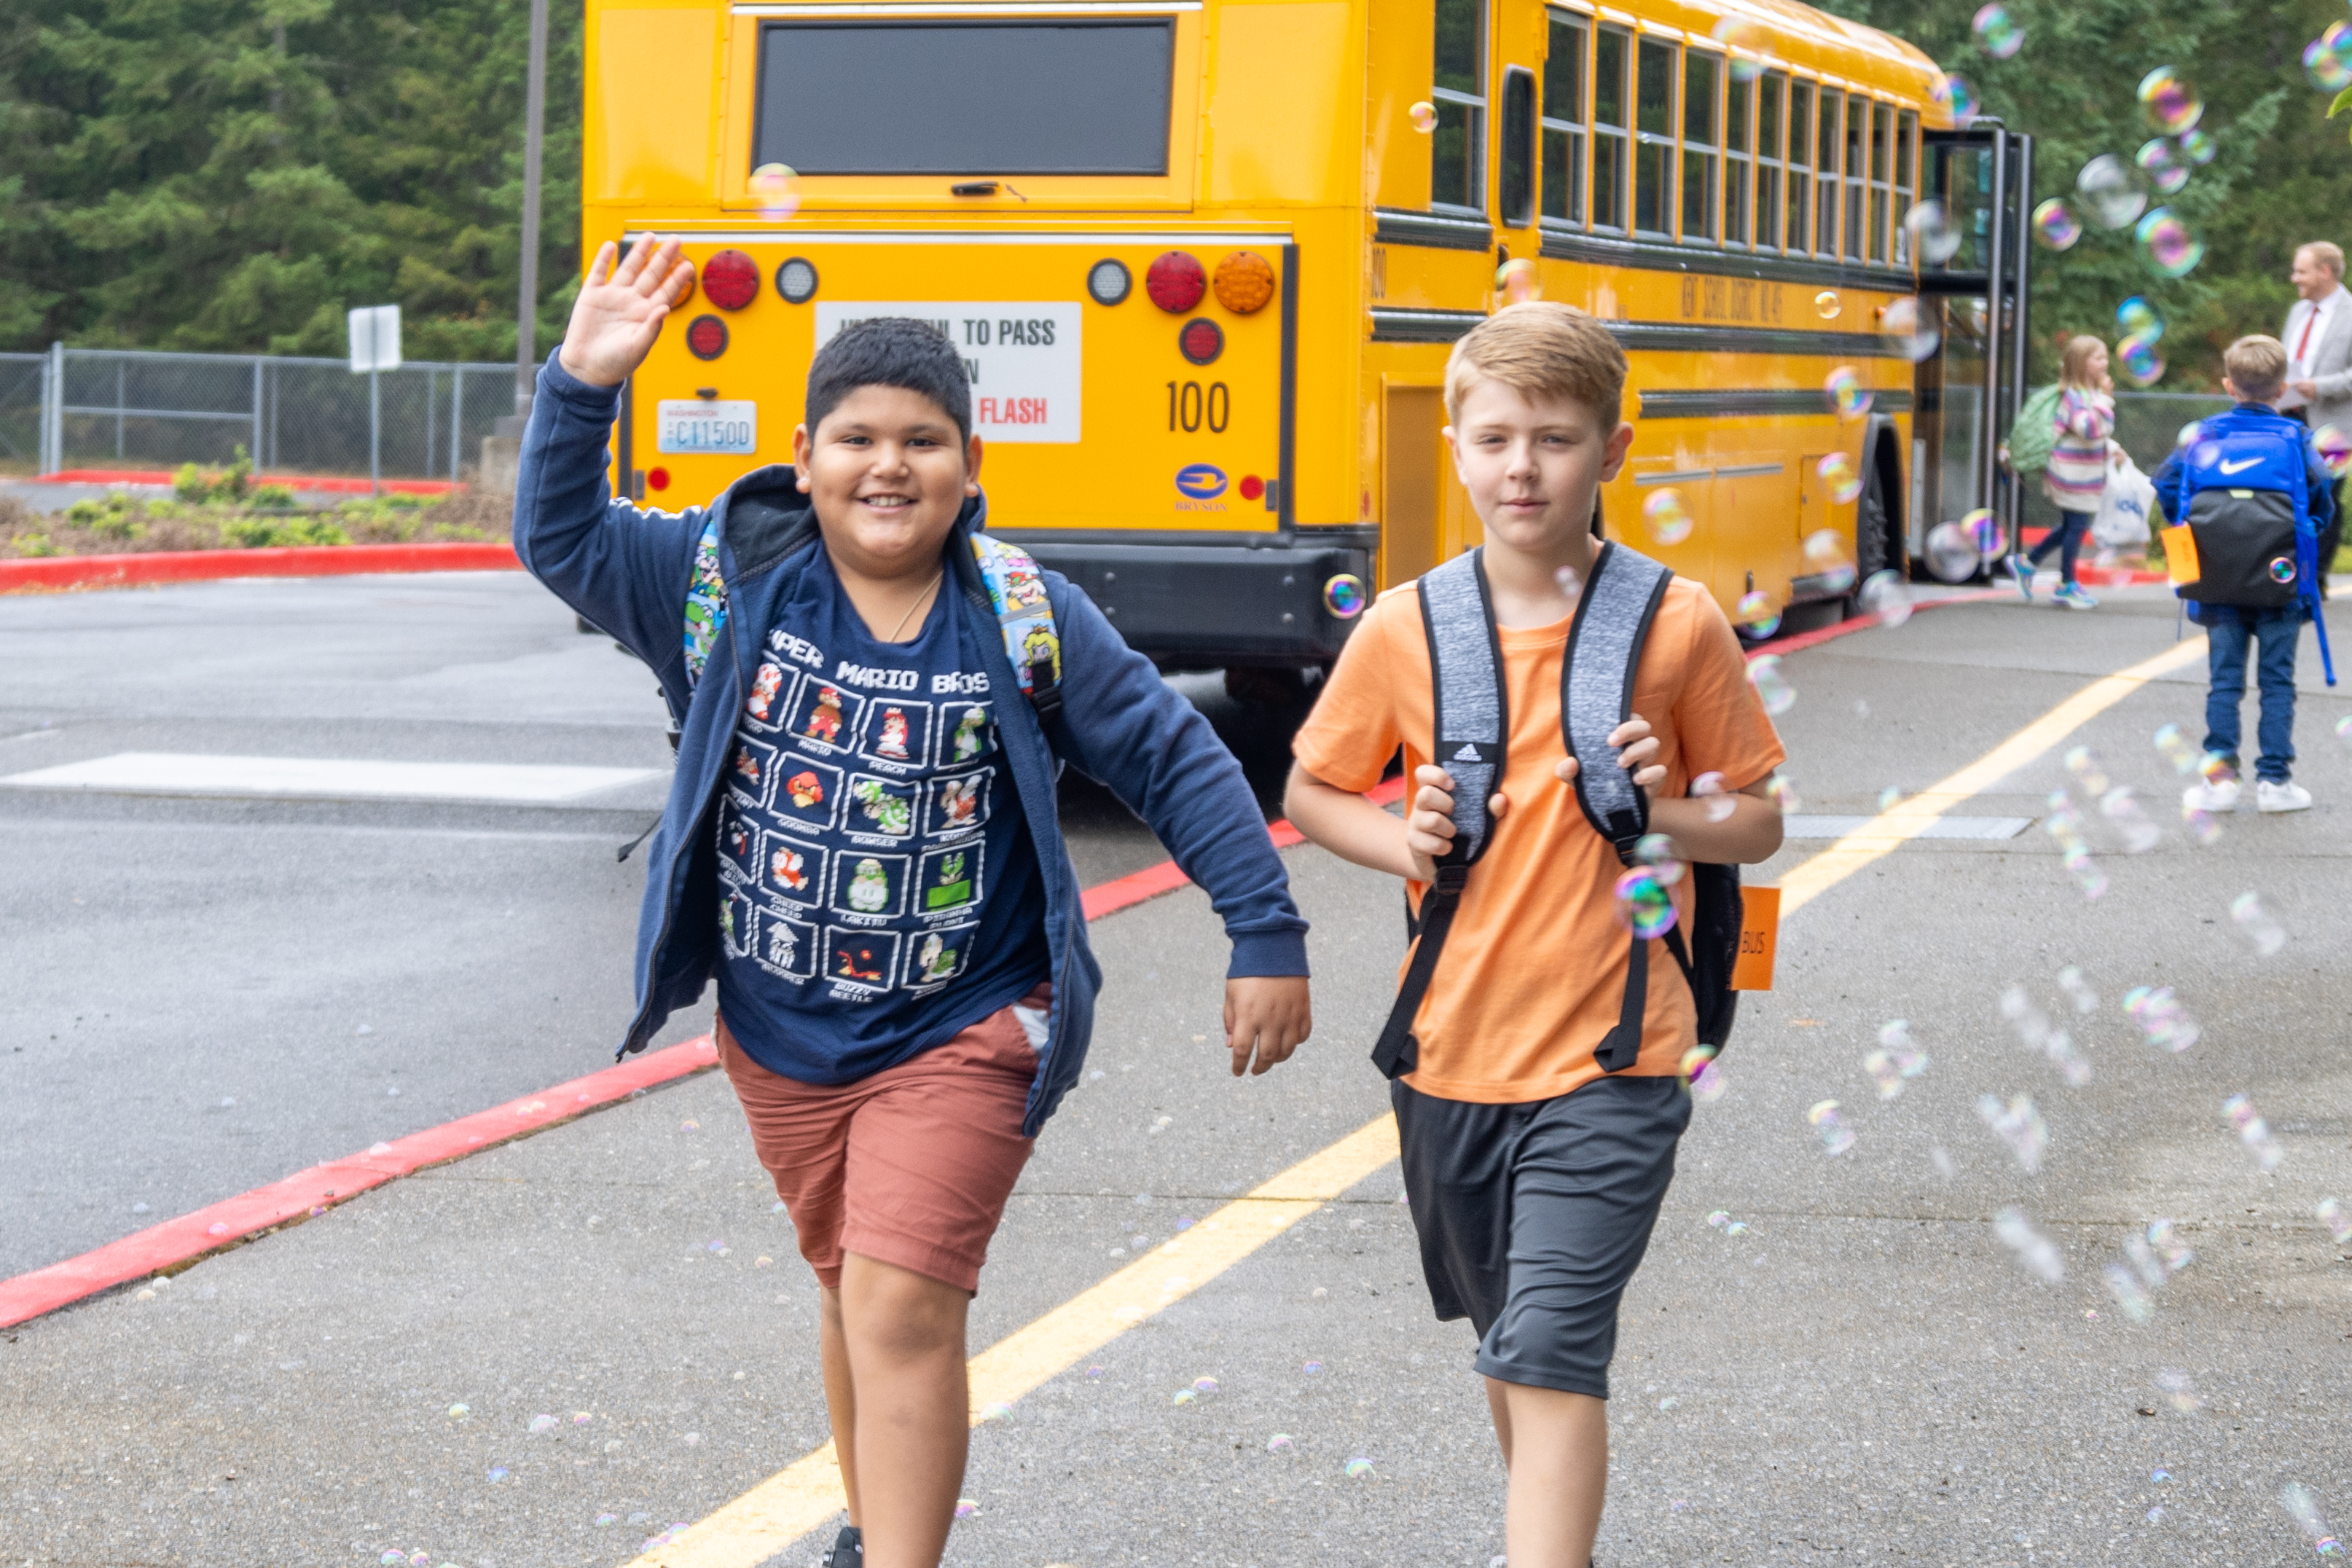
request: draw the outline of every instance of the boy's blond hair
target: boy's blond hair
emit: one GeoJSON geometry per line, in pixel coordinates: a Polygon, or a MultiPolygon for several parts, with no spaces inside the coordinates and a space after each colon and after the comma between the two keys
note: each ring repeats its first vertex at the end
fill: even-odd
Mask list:
{"type": "Polygon", "coordinates": [[[2289,357],[2282,343],[2273,337],[2259,334],[2242,337],[2230,344],[2223,356],[2223,371],[2239,396],[2246,402],[2273,403],[2284,389],[2289,357]]]}
{"type": "Polygon", "coordinates": [[[1458,418],[1461,405],[1476,380],[1490,379],[1509,386],[1529,399],[1571,399],[1591,410],[1605,435],[1620,425],[1627,365],[1625,354],[1607,330],[1588,313],[1557,302],[1530,301],[1509,306],[1475,326],[1454,344],[1447,363],[1443,394],[1449,421],[1458,418]]]}

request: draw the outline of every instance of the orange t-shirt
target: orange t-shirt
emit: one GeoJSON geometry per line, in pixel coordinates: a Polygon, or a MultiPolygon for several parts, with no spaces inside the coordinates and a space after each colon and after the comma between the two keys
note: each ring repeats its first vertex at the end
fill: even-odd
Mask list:
{"type": "MultiPolygon", "coordinates": [[[[1602,1075],[1593,1053],[1621,1016],[1631,938],[1614,912],[1613,885],[1623,869],[1612,847],[1591,827],[1554,766],[1566,756],[1559,721],[1561,665],[1571,620],[1536,628],[1498,627],[1510,732],[1500,790],[1511,803],[1469,875],[1449,939],[1417,1016],[1418,1066],[1403,1081],[1432,1097],[1479,1103],[1520,1103],[1559,1097],[1602,1075]]],[[[1667,776],[1653,796],[1684,796],[1693,776],[1719,772],[1731,791],[1767,778],[1786,753],[1748,680],[1739,643],[1721,610],[1697,583],[1675,577],[1655,616],[1639,663],[1633,711],[1651,722],[1667,776]]],[[[1348,791],[1370,791],[1402,743],[1408,774],[1431,760],[1433,675],[1418,595],[1410,585],[1385,592],[1365,615],[1293,745],[1297,760],[1320,781],[1348,791]]],[[[1693,997],[1665,942],[1652,940],[1644,1035],[1633,1076],[1673,1076],[1696,1038],[1693,997]]],[[[1691,880],[1673,889],[1681,920],[1690,918],[1691,880]]],[[[1424,885],[1407,884],[1416,910],[1424,885]]]]}

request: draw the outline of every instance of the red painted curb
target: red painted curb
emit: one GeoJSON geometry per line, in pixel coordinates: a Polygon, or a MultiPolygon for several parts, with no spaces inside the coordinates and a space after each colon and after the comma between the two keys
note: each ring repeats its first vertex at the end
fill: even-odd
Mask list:
{"type": "Polygon", "coordinates": [[[532,1095],[320,1165],[138,1232],[89,1252],[0,1282],[0,1328],[11,1327],[113,1286],[185,1265],[271,1227],[316,1214],[401,1175],[453,1160],[564,1121],[649,1087],[716,1066],[716,1046],[708,1036],[643,1056],[532,1095]]]}
{"type": "MultiPolygon", "coordinates": [[[[114,486],[131,485],[169,487],[174,482],[175,473],[164,470],[99,469],[86,468],[63,470],[37,477],[34,482],[114,486]]],[[[338,493],[366,494],[371,490],[371,481],[364,478],[258,473],[250,477],[250,485],[276,484],[297,489],[338,493]]],[[[380,483],[383,492],[441,496],[459,488],[453,480],[386,479],[380,483]]]]}
{"type": "Polygon", "coordinates": [[[0,594],[61,592],[253,577],[308,577],[362,574],[521,569],[511,545],[502,541],[215,550],[0,560],[0,594]]]}
{"type": "MultiPolygon", "coordinates": [[[[1771,640],[1751,647],[1745,657],[1750,661],[1766,655],[1780,655],[1804,649],[1832,639],[1879,627],[1882,623],[1875,615],[1863,615],[1823,628],[1771,640]]],[[[1949,605],[1980,602],[2003,596],[2013,590],[1986,589],[1914,602],[1913,613],[1949,605]]]]}
{"type": "MultiPolygon", "coordinates": [[[[536,1094],[316,1166],[136,1233],[79,1256],[0,1282],[0,1329],[13,1327],[110,1288],[182,1267],[278,1226],[310,1216],[394,1179],[547,1128],[647,1088],[709,1069],[718,1064],[714,1042],[707,1036],[639,1057],[536,1094]]],[[[1169,860],[1083,891],[1083,909],[1089,921],[1189,884],[1189,879],[1169,860]]],[[[1269,836],[1278,848],[1305,841],[1286,819],[1269,824],[1269,836]]],[[[1384,805],[1402,796],[1402,778],[1383,782],[1370,796],[1384,805]]]]}

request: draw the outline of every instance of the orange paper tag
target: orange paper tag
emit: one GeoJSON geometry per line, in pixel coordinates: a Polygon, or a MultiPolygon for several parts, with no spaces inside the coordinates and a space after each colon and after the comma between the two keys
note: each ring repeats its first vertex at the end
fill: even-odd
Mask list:
{"type": "Polygon", "coordinates": [[[2194,584],[2200,580],[2201,571],[2191,529],[2184,524],[2161,529],[2160,532],[2169,580],[2176,585],[2194,584]]]}
{"type": "Polygon", "coordinates": [[[1774,887],[1749,887],[1742,889],[1743,915],[1738,951],[1730,985],[1736,991],[1769,991],[1772,987],[1781,889],[1774,887]]]}

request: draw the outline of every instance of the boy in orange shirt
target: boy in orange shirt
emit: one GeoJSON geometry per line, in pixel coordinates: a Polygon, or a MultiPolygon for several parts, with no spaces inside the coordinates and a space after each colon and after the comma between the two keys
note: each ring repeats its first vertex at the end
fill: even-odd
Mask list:
{"type": "MultiPolygon", "coordinates": [[[[1506,1547],[1513,1568],[1583,1568],[1591,1559],[1606,1488],[1606,1376],[1621,1295],[1645,1248],[1691,1110],[1678,1071],[1696,1038],[1694,997],[1664,941],[1651,940],[1638,1056],[1620,1072],[1603,1072],[1595,1049],[1621,1021],[1632,947],[1612,897],[1622,861],[1580,810],[1560,721],[1563,665],[1580,598],[1605,546],[1591,533],[1598,486],[1622,468],[1635,431],[1620,418],[1626,360],[1605,329],[1580,310],[1533,302],[1500,311],[1457,343],[1446,371],[1447,442],[1486,535],[1479,562],[1491,610],[1507,727],[1485,852],[1469,870],[1450,934],[1412,1025],[1415,1065],[1391,1084],[1407,1188],[1437,1317],[1470,1318],[1482,1341],[1476,1357],[1509,1479],[1506,1547]]],[[[1346,858],[1403,878],[1416,910],[1455,835],[1454,777],[1433,763],[1431,641],[1413,590],[1394,588],[1365,616],[1297,741],[1286,809],[1305,836],[1346,858]],[[1415,790],[1402,821],[1364,798],[1401,743],[1415,790]]],[[[1781,821],[1765,785],[1785,753],[1747,677],[1738,638],[1705,588],[1680,577],[1667,583],[1636,665],[1630,718],[1607,738],[1680,860],[1761,862],[1780,847],[1781,821]],[[1693,799],[1692,781],[1718,773],[1722,789],[1693,799]]],[[[1694,878],[1672,889],[1687,930],[1694,878]]]]}

